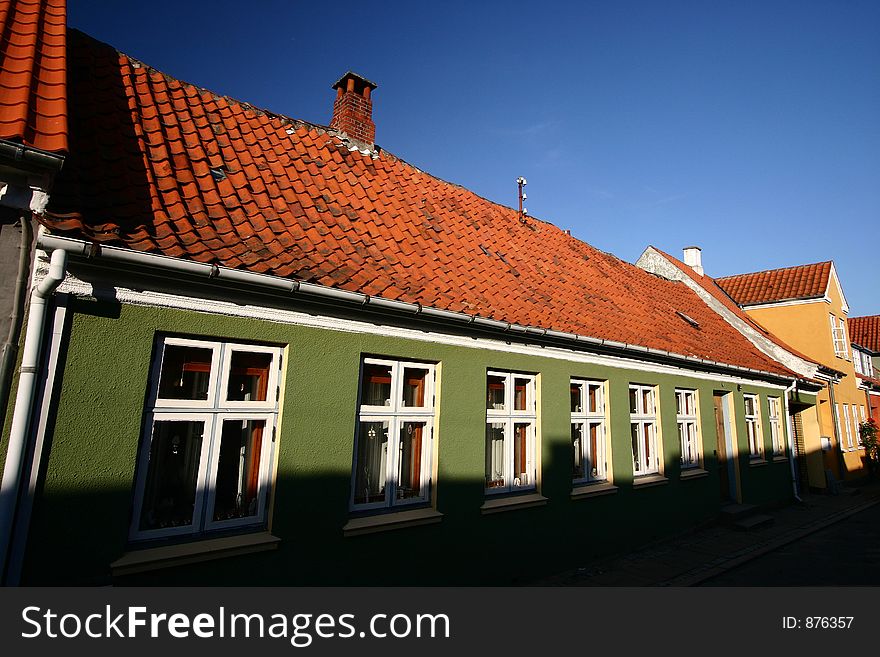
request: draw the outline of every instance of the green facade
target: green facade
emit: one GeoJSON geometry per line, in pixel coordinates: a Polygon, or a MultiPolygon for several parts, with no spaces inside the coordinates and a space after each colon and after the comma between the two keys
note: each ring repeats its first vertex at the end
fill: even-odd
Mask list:
{"type": "Polygon", "coordinates": [[[712,518],[722,505],[714,449],[713,391],[728,391],[734,396],[742,501],[757,504],[781,504],[792,496],[789,462],[772,461],[766,395],[782,396],[780,389],[674,375],[600,366],[532,355],[170,309],[71,299],[67,338],[61,353],[54,419],[50,424],[22,579],[23,584],[375,584],[510,584],[582,564],[594,557],[628,549],[712,518]],[[158,333],[286,345],[280,428],[276,444],[278,464],[271,532],[282,540],[278,549],[112,579],[109,565],[126,552],[136,465],[155,338],[158,333]],[[438,447],[437,510],[444,514],[440,523],[352,537],[342,535],[349,515],[350,480],[358,401],[358,370],[364,355],[437,362],[439,402],[435,440],[438,447]],[[485,386],[487,369],[537,373],[541,492],[547,505],[487,515],[481,513],[484,495],[485,386]],[[570,377],[608,380],[614,494],[572,500],[569,389],[570,377]],[[628,384],[657,385],[666,485],[634,488],[629,429],[628,384]],[[674,388],[698,389],[706,476],[681,480],[674,388]],[[749,466],[742,393],[760,394],[767,465],[749,466]]]}

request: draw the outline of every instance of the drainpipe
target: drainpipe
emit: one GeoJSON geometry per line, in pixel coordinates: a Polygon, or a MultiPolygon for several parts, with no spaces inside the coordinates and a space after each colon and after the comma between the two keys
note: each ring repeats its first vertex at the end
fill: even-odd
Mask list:
{"type": "Polygon", "coordinates": [[[0,351],[0,428],[4,425],[5,416],[18,349],[27,283],[30,270],[30,258],[32,235],[30,216],[21,216],[21,231],[19,261],[13,296],[13,306],[8,333],[0,351]]]}
{"type": "Polygon", "coordinates": [[[846,467],[843,452],[843,445],[841,439],[841,432],[838,421],[838,412],[837,405],[834,393],[834,380],[833,378],[828,381],[829,397],[831,406],[832,422],[834,437],[838,447],[837,453],[839,465],[840,483],[843,484],[844,482],[846,467]]]}
{"type": "Polygon", "coordinates": [[[43,333],[49,298],[65,277],[66,272],[67,252],[60,249],[52,252],[48,274],[32,289],[19,380],[2,480],[0,484],[0,581],[3,581],[12,534],[20,487],[23,460],[26,451],[32,414],[43,333]]]}
{"type": "Polygon", "coordinates": [[[797,383],[796,380],[785,390],[784,405],[784,410],[786,417],[786,424],[788,436],[788,450],[794,498],[799,502],[803,501],[799,494],[796,465],[794,453],[793,428],[793,423],[789,409],[789,396],[796,387],[797,383]]]}

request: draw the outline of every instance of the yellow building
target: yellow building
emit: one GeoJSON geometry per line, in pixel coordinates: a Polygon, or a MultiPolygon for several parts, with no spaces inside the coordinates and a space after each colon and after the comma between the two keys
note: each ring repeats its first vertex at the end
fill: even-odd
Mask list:
{"type": "Polygon", "coordinates": [[[819,402],[815,407],[820,439],[822,477],[818,471],[819,460],[816,454],[808,452],[810,487],[821,487],[834,480],[853,480],[867,475],[864,450],[860,444],[858,426],[871,410],[866,407],[866,394],[858,385],[847,327],[848,306],[833,263],[829,261],[818,263],[714,279],[716,283],[753,319],[783,341],[827,369],[841,374],[828,376],[828,384],[818,397],[819,402]]]}

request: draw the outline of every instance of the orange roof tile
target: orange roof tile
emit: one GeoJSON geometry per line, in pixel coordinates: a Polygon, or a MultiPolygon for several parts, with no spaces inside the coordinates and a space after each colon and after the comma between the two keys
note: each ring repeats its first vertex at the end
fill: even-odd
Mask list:
{"type": "Polygon", "coordinates": [[[880,353],[880,315],[855,317],[848,319],[848,326],[850,337],[852,342],[873,352],[880,353]]]}
{"type": "Polygon", "coordinates": [[[718,285],[741,306],[822,297],[827,289],[832,263],[828,261],[819,263],[725,277],[715,279],[718,285]]]}
{"type": "Polygon", "coordinates": [[[67,151],[66,64],[66,0],[0,0],[0,118],[0,139],[12,140],[34,148],[56,153],[67,151]]]}
{"type": "Polygon", "coordinates": [[[56,184],[44,222],[52,231],[135,249],[257,271],[438,308],[642,346],[788,376],[793,373],[767,357],[698,298],[686,285],[657,277],[574,238],[549,223],[534,219],[521,223],[515,210],[490,202],[468,190],[432,176],[381,150],[370,157],[353,149],[326,128],[272,114],[172,79],[72,29],[69,34],[71,155],[56,184]],[[696,319],[696,328],[677,313],[696,319]]]}

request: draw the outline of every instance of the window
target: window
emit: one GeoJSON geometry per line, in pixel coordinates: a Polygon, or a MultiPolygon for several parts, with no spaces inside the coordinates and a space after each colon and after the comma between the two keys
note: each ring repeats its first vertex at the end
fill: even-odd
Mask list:
{"type": "Polygon", "coordinates": [[[697,414],[697,394],[695,390],[688,390],[676,389],[677,421],[681,452],[681,469],[700,467],[700,455],[699,424],[697,414]]]}
{"type": "Polygon", "coordinates": [[[275,347],[165,337],[159,341],[151,379],[145,435],[140,450],[131,536],[135,540],[194,534],[247,526],[263,525],[266,521],[270,472],[278,405],[278,386],[282,349],[275,347]]]}
{"type": "Polygon", "coordinates": [[[833,314],[829,314],[835,355],[842,358],[848,358],[848,352],[844,322],[833,314]]]}
{"type": "Polygon", "coordinates": [[[629,391],[631,422],[631,433],[633,460],[633,471],[635,476],[640,476],[659,473],[659,459],[657,441],[657,424],[655,400],[655,390],[653,386],[637,385],[630,385],[629,391]]]}
{"type": "MultiPolygon", "coordinates": [[[[859,429],[858,421],[856,421],[856,431],[855,433],[857,442],[859,447],[863,446],[861,435],[859,429]]],[[[866,409],[864,405],[860,405],[860,415],[862,424],[866,422],[866,409]]]]}
{"type": "Polygon", "coordinates": [[[850,417],[850,408],[848,404],[843,404],[843,416],[845,428],[847,447],[850,450],[854,448],[852,429],[850,417]]]}
{"type": "Polygon", "coordinates": [[[430,501],[432,468],[432,436],[434,421],[434,398],[435,366],[430,364],[370,358],[364,358],[361,371],[359,413],[353,466],[351,508],[357,510],[396,508],[430,501]]]}
{"type": "Polygon", "coordinates": [[[782,438],[782,434],[780,422],[780,399],[777,397],[768,397],[768,415],[773,453],[774,456],[785,456],[785,446],[782,438]]]}
{"type": "Polygon", "coordinates": [[[489,371],[487,377],[485,468],[486,492],[492,494],[513,492],[536,488],[536,418],[535,375],[489,371]]]}
{"type": "Polygon", "coordinates": [[[754,460],[763,459],[764,455],[763,446],[763,440],[759,415],[759,410],[758,399],[756,395],[748,394],[744,394],[744,412],[750,452],[750,458],[754,460]]]}
{"type": "Polygon", "coordinates": [[[583,483],[607,480],[605,438],[606,426],[603,382],[572,379],[570,383],[571,429],[571,437],[573,453],[573,483],[583,483]]]}
{"type": "Polygon", "coordinates": [[[867,374],[867,372],[864,372],[862,364],[863,362],[862,357],[862,353],[854,348],[852,349],[853,363],[854,369],[857,374],[867,374]]]}

